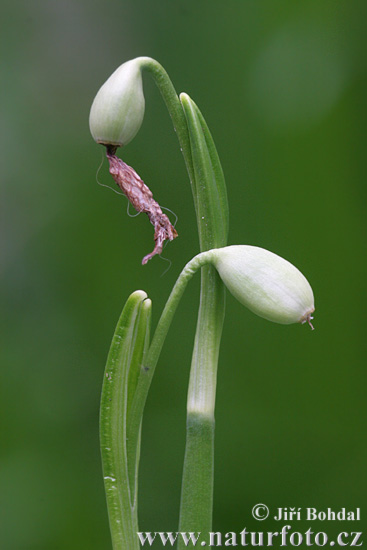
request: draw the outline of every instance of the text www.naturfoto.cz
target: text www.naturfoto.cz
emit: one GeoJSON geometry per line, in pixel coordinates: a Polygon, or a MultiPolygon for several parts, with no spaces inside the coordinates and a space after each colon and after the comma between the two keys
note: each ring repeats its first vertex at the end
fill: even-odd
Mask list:
{"type": "Polygon", "coordinates": [[[137,532],[141,545],[144,546],[151,546],[156,542],[160,542],[165,546],[173,546],[181,538],[185,546],[217,547],[226,546],[269,546],[271,547],[279,541],[283,547],[289,546],[294,547],[298,547],[301,545],[322,547],[328,544],[328,546],[340,546],[361,547],[363,543],[362,540],[362,532],[342,532],[337,535],[335,540],[329,540],[326,532],[313,532],[311,528],[303,533],[296,531],[290,532],[291,526],[287,525],[282,528],[280,532],[250,532],[245,528],[239,533],[231,532],[223,534],[219,532],[210,532],[205,540],[199,540],[202,533],[186,532],[137,532]]]}

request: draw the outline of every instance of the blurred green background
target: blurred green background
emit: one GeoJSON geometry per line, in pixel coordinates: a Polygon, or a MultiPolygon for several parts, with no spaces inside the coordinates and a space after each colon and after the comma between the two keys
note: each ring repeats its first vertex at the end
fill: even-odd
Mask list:
{"type": "MultiPolygon", "coordinates": [[[[279,0],[254,1],[92,0],[36,0],[3,3],[1,18],[1,203],[0,207],[1,361],[0,550],[82,550],[110,548],[98,439],[98,408],[105,360],[116,321],[128,294],[141,287],[152,297],[155,322],[182,267],[198,250],[193,203],[184,164],[167,112],[152,81],[145,79],[146,115],[140,132],[123,153],[124,160],[133,166],[152,189],[157,200],[177,213],[179,238],[163,251],[173,265],[156,258],[143,268],[141,258],[153,248],[153,230],[145,216],[127,217],[127,200],[98,185],[96,175],[103,153],[90,137],[88,123],[89,107],[99,87],[120,63],[142,54],[154,57],[165,66],[178,92],[185,91],[198,103],[214,136],[226,177],[230,208],[230,244],[246,243],[265,247],[287,258],[303,271],[313,286],[316,299],[315,332],[304,326],[279,326],[257,318],[228,295],[218,381],[214,528],[219,531],[272,531],[280,526],[271,519],[257,523],[251,516],[252,506],[263,501],[274,513],[277,507],[361,508],[362,522],[292,522],[293,531],[326,531],[330,537],[343,530],[361,531],[367,514],[366,371],[365,351],[366,281],[366,119],[366,2],[345,0],[299,2],[279,0]]],[[[190,284],[170,332],[154,380],[144,420],[140,484],[140,530],[176,530],[185,432],[185,401],[198,302],[199,277],[190,284]]],[[[113,186],[105,161],[98,176],[101,183],[113,186]]]]}

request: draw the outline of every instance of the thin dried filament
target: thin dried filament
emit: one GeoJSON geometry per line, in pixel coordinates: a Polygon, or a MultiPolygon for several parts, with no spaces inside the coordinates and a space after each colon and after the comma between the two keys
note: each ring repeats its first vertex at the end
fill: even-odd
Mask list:
{"type": "Polygon", "coordinates": [[[152,252],[144,257],[142,261],[143,265],[147,263],[155,254],[161,254],[165,240],[173,240],[178,234],[165,213],[164,215],[159,205],[154,199],[151,191],[134,170],[115,155],[116,147],[108,146],[106,154],[110,165],[109,171],[116,183],[121,189],[137,212],[145,212],[148,216],[155,230],[154,238],[155,242],[155,246],[152,252]]]}

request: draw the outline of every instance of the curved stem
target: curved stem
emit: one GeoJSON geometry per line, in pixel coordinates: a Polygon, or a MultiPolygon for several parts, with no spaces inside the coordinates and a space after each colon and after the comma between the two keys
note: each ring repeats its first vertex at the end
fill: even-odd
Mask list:
{"type": "Polygon", "coordinates": [[[202,267],[212,262],[212,251],[207,251],[197,255],[189,262],[185,266],[175,284],[167,301],[156,328],[151,344],[143,362],[135,394],[131,406],[129,423],[134,422],[142,416],[146,400],[154,373],[164,342],[180,300],[189,281],[196,272],[202,267]]]}
{"type": "Polygon", "coordinates": [[[189,137],[186,120],[178,95],[167,73],[160,63],[149,57],[141,57],[139,58],[141,68],[150,74],[158,88],[163,98],[173,123],[174,128],[177,135],[184,158],[187,170],[189,175],[194,201],[196,212],[197,210],[196,187],[194,171],[189,137]]]}

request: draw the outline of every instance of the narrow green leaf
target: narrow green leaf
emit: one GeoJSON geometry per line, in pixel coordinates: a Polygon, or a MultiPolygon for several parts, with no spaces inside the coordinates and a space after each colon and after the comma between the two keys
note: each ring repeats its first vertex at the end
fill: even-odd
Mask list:
{"type": "Polygon", "coordinates": [[[116,327],[106,365],[101,399],[100,418],[100,437],[103,471],[111,533],[114,550],[139,550],[137,534],[138,529],[135,479],[139,456],[141,419],[130,428],[130,432],[134,437],[135,445],[127,445],[128,410],[137,384],[149,327],[150,311],[150,300],[146,300],[147,296],[144,291],[136,291],[128,298],[116,327]]]}
{"type": "Polygon", "coordinates": [[[142,302],[139,312],[139,319],[134,336],[134,351],[131,358],[128,383],[128,397],[126,427],[128,474],[130,486],[131,503],[134,508],[137,507],[138,470],[140,455],[140,441],[143,412],[144,407],[139,407],[140,413],[137,415],[137,409],[132,408],[132,403],[141,398],[138,390],[139,386],[138,382],[140,377],[143,373],[144,358],[147,352],[150,342],[151,303],[151,299],[147,299],[142,302]]]}
{"type": "MultiPolygon", "coordinates": [[[[212,530],[213,485],[214,479],[214,412],[217,365],[222,328],[224,319],[225,291],[223,284],[213,266],[206,266],[202,268],[200,305],[189,381],[186,444],[182,484],[180,512],[179,531],[200,531],[205,534],[212,530]]],[[[224,176],[213,140],[201,112],[187,94],[181,94],[180,98],[186,118],[188,128],[195,181],[195,187],[199,236],[201,251],[226,246],[228,234],[228,203],[224,176]]],[[[183,550],[185,545],[180,539],[177,548],[183,550]]]]}
{"type": "Polygon", "coordinates": [[[180,98],[186,118],[189,132],[192,158],[196,184],[196,200],[201,251],[225,246],[227,242],[229,220],[227,194],[224,176],[214,142],[204,119],[199,109],[187,94],[181,93],[180,98]]]}

